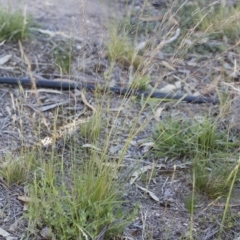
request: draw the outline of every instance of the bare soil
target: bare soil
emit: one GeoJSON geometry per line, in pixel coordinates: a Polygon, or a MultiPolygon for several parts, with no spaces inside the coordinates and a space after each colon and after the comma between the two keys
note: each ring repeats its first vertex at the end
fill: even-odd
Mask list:
{"type": "MultiPolygon", "coordinates": [[[[67,74],[62,74],[53,57],[55,49],[60,49],[64,53],[72,49],[73,63],[71,67],[71,75],[73,79],[79,81],[104,83],[104,73],[110,69],[110,62],[106,55],[107,25],[116,16],[120,18],[125,14],[127,4],[123,1],[73,0],[30,1],[22,0],[20,6],[25,7],[42,29],[54,32],[55,36],[33,30],[31,39],[24,40],[22,44],[6,42],[0,46],[0,56],[11,55],[9,61],[0,67],[0,76],[24,76],[29,75],[29,65],[25,62],[30,62],[31,74],[35,77],[43,77],[48,79],[61,78],[68,78],[67,74]],[[73,47],[71,44],[74,38],[73,47]]],[[[143,180],[137,180],[137,185],[127,183],[124,199],[129,200],[128,208],[133,208],[135,203],[140,203],[140,212],[138,216],[117,239],[189,239],[189,233],[191,217],[186,207],[186,198],[191,195],[192,189],[191,168],[188,162],[181,159],[157,159],[152,156],[143,160],[141,166],[155,164],[155,174],[150,183],[143,180]],[[146,187],[159,198],[159,202],[153,199],[137,186],[146,187]]],[[[66,125],[77,119],[85,119],[93,113],[81,99],[78,92],[42,91],[33,92],[29,89],[22,91],[16,86],[0,85],[0,153],[4,158],[8,153],[14,158],[22,147],[28,148],[40,144],[46,144],[53,133],[53,125],[55,113],[58,106],[65,106],[59,109],[57,124],[60,132],[62,126],[66,125]],[[41,132],[37,130],[40,122],[41,132]]],[[[211,82],[210,73],[219,73],[218,66],[218,59],[213,60],[213,53],[199,56],[190,53],[184,60],[177,60],[174,70],[170,70],[171,74],[167,75],[160,87],[175,83],[180,79],[184,79],[185,85],[176,90],[181,93],[206,93],[216,97],[215,89],[208,90],[211,82]]],[[[15,239],[24,239],[27,223],[23,216],[23,203],[16,197],[24,195],[24,185],[8,186],[2,178],[0,184],[0,226],[8,232],[15,239]]],[[[224,202],[214,202],[203,194],[199,194],[193,221],[194,239],[205,240],[216,239],[220,228],[222,215],[224,208],[224,202]]],[[[212,116],[219,113],[219,107],[210,104],[196,105],[185,103],[161,103],[160,107],[164,108],[162,117],[168,115],[185,119],[208,114],[212,116]]],[[[156,122],[150,107],[141,114],[139,125],[143,123],[146,118],[153,119],[147,129],[135,137],[126,155],[126,166],[133,166],[149,148],[141,143],[149,141],[152,125],[156,122]]],[[[231,215],[228,220],[228,226],[224,230],[224,239],[238,239],[240,235],[240,209],[239,186],[236,185],[230,207],[231,215]]],[[[141,108],[140,102],[131,99],[124,105],[124,110],[119,118],[119,126],[126,120],[133,121],[141,108]]],[[[154,83],[165,70],[164,61],[171,62],[172,54],[162,53],[153,62],[153,68],[150,73],[154,83]]],[[[127,84],[129,76],[128,69],[117,65],[113,70],[112,79],[113,84],[127,84]]],[[[235,122],[237,131],[239,122],[239,106],[236,101],[232,108],[228,122],[235,122]]],[[[126,137],[123,132],[116,143],[109,151],[114,155],[120,151],[126,137]]],[[[19,0],[0,0],[0,5],[5,6],[9,5],[13,8],[19,5],[19,0]]],[[[231,56],[236,56],[236,52],[228,51],[224,56],[230,67],[235,66],[231,56]]],[[[121,96],[111,95],[112,108],[117,108],[121,102],[121,96]]],[[[92,93],[86,93],[87,100],[94,106],[98,101],[92,93]]],[[[140,9],[144,1],[136,0],[133,5],[136,12],[140,9]]],[[[148,5],[148,9],[154,16],[159,14],[159,10],[148,5]]],[[[39,232],[36,239],[44,239],[39,232]]],[[[61,145],[61,135],[57,144],[61,145]]],[[[140,38],[139,42],[145,40],[140,38]]]]}

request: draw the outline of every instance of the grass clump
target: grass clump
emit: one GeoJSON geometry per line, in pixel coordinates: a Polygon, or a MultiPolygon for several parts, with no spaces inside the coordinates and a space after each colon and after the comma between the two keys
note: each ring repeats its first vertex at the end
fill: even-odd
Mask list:
{"type": "Polygon", "coordinates": [[[205,54],[211,52],[211,53],[222,52],[227,49],[227,47],[224,41],[222,41],[225,36],[227,39],[234,42],[238,40],[240,35],[240,23],[239,25],[240,13],[239,15],[240,6],[239,2],[234,5],[228,4],[219,3],[215,2],[215,4],[211,3],[207,1],[202,0],[200,1],[196,1],[189,3],[187,0],[183,5],[177,4],[174,11],[177,18],[180,19],[178,24],[181,30],[181,33],[178,39],[164,48],[165,51],[170,52],[175,51],[178,55],[182,55],[184,56],[186,52],[192,53],[205,54]]]}
{"type": "Polygon", "coordinates": [[[153,150],[157,156],[161,156],[184,157],[189,158],[192,162],[194,174],[194,188],[201,192],[205,193],[212,198],[216,198],[223,195],[229,188],[232,183],[231,173],[235,167],[235,163],[237,162],[233,156],[234,148],[238,147],[240,141],[230,142],[228,131],[217,129],[217,123],[206,117],[202,122],[195,120],[191,122],[187,121],[180,121],[167,119],[167,122],[161,122],[157,127],[154,133],[155,141],[155,146],[153,150]],[[231,159],[228,161],[225,159],[231,159]]]}
{"type": "Polygon", "coordinates": [[[240,4],[238,3],[237,2],[236,6],[225,6],[221,4],[220,6],[216,7],[212,7],[211,10],[201,22],[199,29],[203,31],[209,32],[213,37],[218,38],[223,38],[221,37],[226,36],[229,38],[233,40],[237,40],[239,38],[240,34],[240,25],[239,21],[240,17],[239,11],[240,13],[240,4]]]}
{"type": "Polygon", "coordinates": [[[100,106],[94,108],[92,105],[93,114],[87,123],[82,123],[78,126],[74,135],[69,138],[65,138],[64,143],[65,149],[60,149],[64,152],[60,153],[53,148],[52,153],[47,153],[40,161],[40,167],[35,170],[33,180],[29,185],[30,201],[27,215],[29,222],[29,237],[40,230],[47,228],[51,239],[97,239],[102,231],[106,231],[104,239],[108,239],[122,232],[125,226],[132,220],[135,215],[134,209],[131,214],[126,214],[123,208],[124,201],[122,200],[123,186],[122,178],[118,178],[119,170],[119,166],[122,160],[121,158],[118,163],[111,165],[109,153],[106,150],[111,143],[103,138],[100,142],[100,136],[103,124],[103,112],[100,106]],[[107,145],[100,148],[102,142],[107,145]],[[90,144],[84,144],[85,139],[90,144]],[[95,144],[98,148],[96,151],[95,144]]]}
{"type": "Polygon", "coordinates": [[[98,109],[91,117],[86,123],[81,124],[80,128],[80,132],[81,136],[85,138],[86,139],[90,140],[91,142],[95,142],[99,137],[101,133],[103,121],[102,116],[103,118],[103,112],[98,109]]]}
{"type": "Polygon", "coordinates": [[[187,209],[190,214],[193,214],[195,210],[195,206],[197,205],[197,199],[192,196],[193,195],[189,195],[187,196],[186,196],[184,200],[186,209],[187,209]]]}
{"type": "Polygon", "coordinates": [[[142,76],[139,74],[135,74],[134,78],[133,76],[133,81],[131,85],[131,88],[134,89],[147,90],[149,87],[149,85],[151,78],[149,75],[142,76]]]}
{"type": "Polygon", "coordinates": [[[155,154],[161,156],[180,156],[193,157],[197,155],[204,156],[208,156],[218,151],[223,152],[229,152],[231,147],[237,146],[237,143],[230,142],[228,135],[226,130],[218,131],[216,122],[212,122],[212,120],[206,118],[201,122],[194,120],[192,121],[171,119],[167,118],[166,122],[162,122],[158,125],[154,131],[155,146],[154,149],[155,154]]]}
{"type": "Polygon", "coordinates": [[[35,154],[29,152],[25,155],[17,158],[17,157],[7,154],[5,158],[1,159],[0,170],[0,174],[6,181],[8,185],[19,184],[21,184],[27,181],[29,176],[30,171],[32,171],[35,166],[35,154]]]}
{"type": "Polygon", "coordinates": [[[235,40],[239,38],[240,30],[240,26],[239,21],[240,15],[239,16],[240,5],[238,1],[235,6],[230,4],[223,5],[222,3],[218,4],[212,4],[205,1],[199,1],[192,4],[184,4],[179,10],[179,15],[181,19],[181,23],[180,24],[183,31],[190,29],[193,27],[197,30],[201,31],[206,33],[210,39],[218,39],[226,36],[231,39],[235,40]]]}
{"type": "MultiPolygon", "coordinates": [[[[124,227],[132,217],[125,218],[122,209],[122,201],[119,201],[121,194],[121,185],[115,180],[111,169],[95,164],[95,160],[90,155],[88,161],[81,165],[76,164],[75,159],[72,159],[72,166],[68,169],[63,169],[63,162],[58,158],[53,156],[51,160],[42,168],[35,172],[34,180],[30,187],[31,202],[29,206],[29,214],[28,212],[30,226],[40,228],[47,226],[51,231],[52,235],[60,239],[95,239],[106,226],[107,230],[107,236],[117,232],[122,231],[124,227]]],[[[92,156],[96,157],[96,154],[92,156]]]]}
{"type": "Polygon", "coordinates": [[[26,15],[26,13],[21,10],[11,11],[13,10],[5,9],[1,7],[0,10],[0,41],[7,40],[13,41],[17,41],[23,39],[24,39],[29,36],[30,32],[30,27],[33,21],[32,22],[32,17],[26,15]]]}
{"type": "Polygon", "coordinates": [[[137,69],[141,66],[142,62],[142,60],[140,56],[139,55],[138,56],[133,43],[127,35],[127,33],[119,33],[119,31],[117,27],[112,27],[110,33],[109,42],[108,40],[107,47],[107,53],[110,61],[123,66],[127,68],[131,66],[131,65],[136,69],[137,69]]]}
{"type": "Polygon", "coordinates": [[[66,74],[70,74],[71,69],[72,57],[71,51],[64,50],[60,48],[57,48],[54,50],[53,57],[56,63],[59,68],[61,73],[66,74]]]}
{"type": "Polygon", "coordinates": [[[234,165],[226,162],[225,163],[223,159],[220,155],[220,157],[205,158],[201,158],[197,157],[193,160],[193,170],[195,173],[195,188],[200,192],[206,193],[208,196],[215,199],[216,198],[224,195],[228,191],[230,186],[232,182],[232,178],[229,178],[231,172],[234,168],[234,165]]]}

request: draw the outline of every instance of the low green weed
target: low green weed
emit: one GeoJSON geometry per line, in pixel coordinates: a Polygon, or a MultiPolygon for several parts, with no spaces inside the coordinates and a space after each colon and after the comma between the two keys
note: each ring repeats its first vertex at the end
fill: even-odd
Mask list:
{"type": "Polygon", "coordinates": [[[205,118],[202,122],[196,121],[180,121],[167,119],[167,121],[159,123],[154,132],[155,142],[155,146],[153,150],[156,156],[165,157],[163,156],[182,157],[188,158],[192,161],[194,174],[194,189],[205,193],[212,198],[216,198],[225,194],[232,182],[232,178],[229,178],[235,166],[236,161],[229,161],[226,159],[234,159],[233,155],[234,149],[238,148],[239,142],[238,138],[235,142],[230,141],[229,132],[217,128],[217,123],[209,119],[205,118]]]}
{"type": "Polygon", "coordinates": [[[240,34],[240,25],[239,21],[240,17],[240,4],[238,3],[235,7],[226,5],[226,6],[222,5],[212,8],[206,16],[201,22],[200,26],[199,27],[201,31],[205,31],[210,33],[210,37],[211,36],[215,38],[222,38],[223,36],[227,36],[228,38],[232,40],[236,40],[239,38],[240,34]]]}
{"type": "Polygon", "coordinates": [[[237,146],[237,142],[234,143],[230,141],[227,131],[217,129],[217,124],[211,120],[206,118],[201,122],[195,120],[191,121],[185,120],[179,120],[167,118],[166,122],[162,122],[158,124],[154,130],[154,134],[155,144],[154,150],[155,154],[159,156],[178,156],[193,157],[197,155],[208,156],[213,153],[218,152],[229,152],[231,149],[231,147],[237,146]]]}
{"type": "Polygon", "coordinates": [[[51,231],[52,235],[60,239],[95,239],[102,230],[107,226],[107,236],[117,232],[121,232],[123,228],[133,216],[126,218],[122,209],[121,192],[121,188],[112,171],[109,167],[98,166],[95,154],[93,159],[90,154],[85,164],[78,164],[75,158],[71,160],[72,165],[68,169],[64,168],[64,160],[53,155],[51,159],[35,172],[33,181],[29,188],[30,192],[31,201],[28,214],[29,220],[29,226],[36,228],[47,226],[51,231]]]}
{"type": "Polygon", "coordinates": [[[133,76],[133,81],[131,85],[132,90],[133,89],[137,89],[146,90],[148,89],[151,78],[150,76],[146,75],[147,76],[142,76],[139,74],[135,74],[135,76],[133,76]]]}
{"type": "MultiPolygon", "coordinates": [[[[206,193],[208,196],[215,199],[224,195],[227,193],[231,184],[232,178],[230,180],[229,177],[231,173],[234,168],[234,164],[230,163],[224,162],[224,159],[220,156],[218,157],[206,158],[202,158],[196,157],[193,161],[193,170],[195,173],[195,188],[200,192],[206,193]]],[[[229,158],[229,154],[227,157],[229,158]]]]}
{"type": "Polygon", "coordinates": [[[36,166],[36,159],[35,161],[36,156],[34,153],[28,152],[28,153],[20,157],[13,156],[9,154],[2,158],[0,162],[0,174],[7,183],[9,185],[17,184],[21,184],[27,181],[30,173],[36,166]]]}
{"type": "Polygon", "coordinates": [[[114,26],[110,28],[110,36],[109,40],[107,44],[107,53],[110,61],[116,63],[116,64],[120,64],[127,68],[133,65],[134,68],[137,69],[141,66],[142,62],[142,60],[140,56],[139,55],[138,56],[133,43],[130,39],[126,33],[119,33],[118,27],[114,26]]]}
{"type": "Polygon", "coordinates": [[[30,34],[30,27],[33,22],[32,17],[27,15],[24,11],[20,10],[13,11],[9,9],[0,8],[0,41],[6,40],[17,41],[25,38],[29,36],[30,34]]]}
{"type": "Polygon", "coordinates": [[[71,51],[66,51],[62,49],[58,48],[57,48],[54,50],[53,57],[56,63],[59,68],[60,72],[63,74],[70,74],[72,61],[71,51]]]}
{"type": "Polygon", "coordinates": [[[89,120],[89,121],[80,125],[80,132],[81,136],[85,138],[86,139],[91,140],[91,142],[95,142],[99,137],[101,133],[103,122],[103,118],[102,120],[103,115],[102,111],[98,108],[98,110],[94,113],[93,114],[89,120]]]}

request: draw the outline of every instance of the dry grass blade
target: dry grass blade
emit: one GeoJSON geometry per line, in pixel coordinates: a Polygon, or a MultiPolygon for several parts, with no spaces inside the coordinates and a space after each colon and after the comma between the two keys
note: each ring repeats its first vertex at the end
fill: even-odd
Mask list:
{"type": "Polygon", "coordinates": [[[86,106],[90,108],[93,112],[96,112],[97,111],[95,107],[94,107],[90,104],[88,102],[83,91],[84,90],[80,91],[81,96],[82,100],[86,106]]]}

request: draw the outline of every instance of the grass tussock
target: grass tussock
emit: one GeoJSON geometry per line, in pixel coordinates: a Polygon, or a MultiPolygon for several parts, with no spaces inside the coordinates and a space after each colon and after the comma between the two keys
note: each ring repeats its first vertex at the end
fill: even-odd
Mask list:
{"type": "Polygon", "coordinates": [[[107,54],[109,58],[110,61],[114,63],[119,64],[127,68],[128,68],[132,65],[135,69],[141,68],[140,67],[142,63],[142,57],[138,55],[133,42],[128,36],[127,33],[123,32],[119,33],[118,27],[114,26],[110,28],[110,35],[109,40],[107,44],[107,54]]]}
{"type": "Polygon", "coordinates": [[[110,236],[122,231],[123,228],[134,215],[130,215],[126,217],[122,210],[121,189],[119,182],[115,180],[111,170],[107,167],[100,167],[96,163],[95,155],[93,159],[91,155],[84,164],[80,166],[74,165],[75,159],[71,159],[72,165],[70,170],[62,169],[61,164],[64,164],[61,159],[54,158],[42,168],[35,172],[33,183],[30,186],[31,204],[30,202],[28,216],[32,227],[40,227],[47,226],[51,231],[52,235],[60,239],[95,239],[105,227],[107,230],[106,236],[110,236]]]}
{"type": "Polygon", "coordinates": [[[14,184],[20,184],[24,183],[28,181],[29,174],[36,168],[36,154],[33,152],[27,152],[27,153],[19,157],[18,157],[8,154],[0,160],[0,174],[6,181],[9,186],[10,186],[14,184]]]}
{"type": "Polygon", "coordinates": [[[228,193],[231,184],[233,180],[233,179],[229,177],[231,173],[235,167],[237,163],[236,157],[232,163],[226,163],[221,155],[220,157],[210,158],[203,158],[203,159],[196,157],[193,161],[193,170],[195,174],[195,187],[198,192],[207,194],[209,197],[215,199],[219,197],[226,196],[228,193]]]}
{"type": "Polygon", "coordinates": [[[239,138],[232,142],[230,136],[227,131],[218,129],[217,122],[211,120],[211,119],[206,118],[200,122],[196,120],[190,121],[180,121],[169,119],[164,122],[159,123],[154,132],[155,145],[153,150],[156,156],[161,157],[180,157],[189,158],[192,162],[194,174],[195,187],[199,192],[203,192],[212,198],[216,198],[226,193],[231,184],[232,180],[229,176],[237,164],[237,160],[233,153],[239,144],[239,138]],[[229,162],[225,159],[232,159],[229,162]]]}
{"type": "Polygon", "coordinates": [[[103,112],[100,110],[101,106],[98,109],[91,117],[86,123],[81,124],[80,129],[80,133],[82,137],[89,140],[89,141],[94,143],[95,142],[99,139],[104,122],[103,119],[103,112]]]}
{"type": "Polygon", "coordinates": [[[19,9],[19,10],[14,11],[10,9],[6,9],[1,7],[0,10],[0,41],[6,40],[13,41],[17,41],[26,38],[30,35],[30,27],[33,22],[32,17],[27,15],[25,11],[19,9]]]}
{"type": "Polygon", "coordinates": [[[32,232],[37,232],[37,229],[42,229],[47,228],[51,238],[64,239],[96,239],[103,231],[106,239],[121,233],[126,225],[131,222],[137,211],[133,209],[127,215],[123,210],[123,201],[122,196],[124,189],[122,179],[117,177],[120,171],[119,166],[123,160],[121,157],[117,163],[112,165],[107,152],[105,148],[111,147],[111,142],[107,142],[108,136],[104,136],[101,129],[107,124],[104,124],[102,107],[98,106],[93,113],[87,122],[80,124],[76,134],[70,138],[65,140],[65,145],[68,149],[61,149],[63,153],[59,155],[54,149],[51,154],[43,155],[38,159],[40,166],[34,172],[33,180],[28,183],[30,201],[27,216],[29,220],[29,236],[32,236],[32,232]],[[104,147],[98,148],[104,143],[104,147]]]}
{"type": "Polygon", "coordinates": [[[219,152],[229,152],[233,148],[237,146],[238,142],[231,142],[227,132],[228,131],[222,130],[222,131],[217,128],[217,122],[215,122],[210,119],[205,118],[203,121],[193,120],[190,121],[186,120],[176,120],[167,118],[165,122],[159,123],[154,130],[154,134],[155,144],[154,151],[156,155],[163,156],[180,156],[193,157],[197,155],[204,156],[208,156],[215,153],[219,152]]]}
{"type": "MultiPolygon", "coordinates": [[[[225,4],[220,1],[215,3],[202,0],[204,1],[196,1],[192,2],[186,1],[184,3],[176,0],[171,9],[170,15],[166,19],[173,17],[178,20],[175,26],[171,25],[167,28],[163,28],[161,23],[159,27],[160,33],[162,28],[167,32],[178,27],[181,29],[181,35],[173,42],[164,47],[164,51],[171,53],[173,52],[177,55],[183,57],[187,53],[205,54],[210,53],[219,53],[227,50],[226,40],[233,43],[238,41],[240,30],[239,25],[240,13],[239,15],[240,6],[239,2],[232,4],[228,2],[225,4]]],[[[164,22],[164,26],[167,26],[168,22],[164,22]]]]}
{"type": "Polygon", "coordinates": [[[210,8],[210,11],[202,21],[199,28],[203,31],[206,31],[213,35],[213,37],[217,38],[221,38],[224,36],[228,37],[229,39],[236,40],[239,38],[240,34],[240,25],[239,21],[240,17],[240,4],[238,3],[237,2],[236,6],[226,6],[222,5],[215,7],[210,8]]]}

